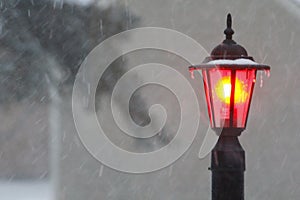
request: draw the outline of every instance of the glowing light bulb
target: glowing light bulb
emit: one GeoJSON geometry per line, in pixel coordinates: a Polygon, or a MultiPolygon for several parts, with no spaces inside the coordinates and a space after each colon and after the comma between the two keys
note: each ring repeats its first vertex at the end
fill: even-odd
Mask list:
{"type": "Polygon", "coordinates": [[[231,90],[231,84],[227,84],[227,83],[223,85],[224,95],[225,98],[230,98],[231,90]]]}
{"type": "MultiPolygon", "coordinates": [[[[225,76],[218,81],[215,87],[215,92],[218,98],[223,102],[227,104],[230,104],[231,90],[232,86],[231,85],[231,80],[230,76],[225,76]]],[[[237,78],[236,78],[235,82],[234,103],[244,103],[247,99],[248,94],[244,89],[244,83],[237,78]]]]}

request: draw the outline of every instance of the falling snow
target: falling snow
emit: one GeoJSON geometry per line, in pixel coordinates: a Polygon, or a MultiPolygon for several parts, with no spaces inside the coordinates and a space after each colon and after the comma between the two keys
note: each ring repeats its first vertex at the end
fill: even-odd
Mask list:
{"type": "MultiPolygon", "coordinates": [[[[181,113],[180,103],[188,107],[190,102],[178,102],[175,95],[168,88],[149,85],[137,89],[127,105],[118,105],[120,115],[129,111],[133,121],[142,126],[149,124],[149,108],[154,104],[161,104],[167,111],[168,117],[165,127],[155,136],[146,140],[132,138],[118,128],[110,112],[111,104],[110,97],[116,83],[127,70],[141,64],[157,62],[166,63],[185,76],[195,90],[199,103],[201,115],[197,136],[189,150],[173,164],[156,172],[137,175],[119,172],[104,165],[92,156],[80,139],[74,122],[72,110],[72,96],[73,84],[79,67],[92,49],[106,38],[135,27],[158,27],[171,28],[192,38],[209,52],[223,40],[223,32],[227,12],[231,12],[233,17],[234,40],[247,49],[248,55],[253,57],[255,62],[249,59],[221,60],[209,61],[210,65],[226,64],[235,65],[257,65],[261,63],[271,66],[271,70],[257,71],[256,82],[257,86],[254,91],[247,127],[240,138],[247,155],[245,179],[245,199],[300,199],[300,169],[299,155],[300,139],[300,100],[299,83],[300,43],[299,36],[300,0],[275,1],[269,4],[259,0],[249,1],[242,1],[237,4],[229,4],[225,1],[195,0],[134,1],[126,0],[50,0],[10,1],[0,0],[0,129],[0,191],[2,200],[53,200],[55,196],[67,200],[96,199],[109,199],[113,200],[126,199],[136,200],[145,199],[210,199],[210,156],[205,156],[211,150],[205,145],[201,147],[205,133],[215,134],[209,127],[203,86],[196,80],[202,77],[187,69],[190,64],[168,52],[149,50],[134,51],[117,59],[105,72],[96,89],[87,77],[83,77],[81,100],[86,108],[82,111],[92,115],[95,106],[98,123],[102,125],[112,143],[125,151],[135,153],[153,152],[172,142],[177,143],[173,139],[180,124],[180,119],[187,120],[181,113]],[[97,90],[93,100],[90,94],[97,90]]],[[[112,52],[120,52],[119,44],[132,42],[130,37],[106,49],[112,52]]],[[[86,127],[86,135],[98,132],[90,127],[86,127]]],[[[101,70],[103,58],[95,65],[101,70]]],[[[82,124],[88,124],[88,119],[83,119],[82,124]]],[[[173,80],[172,77],[165,77],[165,80],[173,80]]],[[[198,55],[202,59],[209,55],[198,55]]],[[[112,156],[111,152],[106,154],[112,156]]]]}

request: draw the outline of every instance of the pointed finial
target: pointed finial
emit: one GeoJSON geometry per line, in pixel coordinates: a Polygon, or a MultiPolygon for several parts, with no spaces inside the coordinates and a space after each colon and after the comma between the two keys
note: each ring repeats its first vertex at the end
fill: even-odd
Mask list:
{"type": "Polygon", "coordinates": [[[231,40],[232,38],[232,34],[233,36],[234,32],[231,27],[232,25],[232,20],[231,15],[229,12],[227,16],[227,22],[226,20],[227,24],[227,27],[224,31],[225,36],[226,34],[226,39],[231,40]]]}

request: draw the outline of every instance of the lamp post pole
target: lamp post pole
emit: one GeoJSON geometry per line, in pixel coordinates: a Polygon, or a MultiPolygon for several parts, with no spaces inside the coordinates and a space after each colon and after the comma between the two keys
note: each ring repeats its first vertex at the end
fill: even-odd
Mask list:
{"type": "Polygon", "coordinates": [[[244,200],[244,182],[245,160],[245,152],[240,144],[238,139],[238,135],[234,135],[228,134],[230,130],[224,130],[221,134],[218,141],[211,154],[211,166],[210,170],[212,171],[212,200],[244,200]]]}

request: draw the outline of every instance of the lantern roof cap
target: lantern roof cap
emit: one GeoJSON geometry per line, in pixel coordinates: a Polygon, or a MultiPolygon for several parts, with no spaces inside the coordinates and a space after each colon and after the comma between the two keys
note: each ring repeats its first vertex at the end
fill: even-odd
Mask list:
{"type": "Polygon", "coordinates": [[[232,25],[232,20],[230,12],[227,16],[227,28],[223,31],[226,36],[225,40],[219,45],[213,49],[210,56],[205,58],[202,64],[190,66],[189,69],[191,71],[205,69],[210,69],[214,68],[223,69],[232,69],[239,70],[237,69],[245,70],[249,69],[262,70],[266,70],[266,71],[270,70],[270,66],[263,64],[256,63],[252,57],[248,56],[247,52],[244,47],[238,44],[233,40],[232,41],[232,36],[234,32],[231,27],[232,25]]]}
{"type": "Polygon", "coordinates": [[[232,28],[232,18],[230,12],[227,16],[227,21],[226,19],[227,26],[225,30],[224,29],[224,33],[226,37],[224,41],[213,49],[211,53],[211,56],[209,60],[224,59],[228,59],[247,58],[253,60],[253,58],[252,57],[248,57],[248,54],[245,48],[238,44],[232,39],[232,35],[234,34],[234,30],[232,28]]]}

